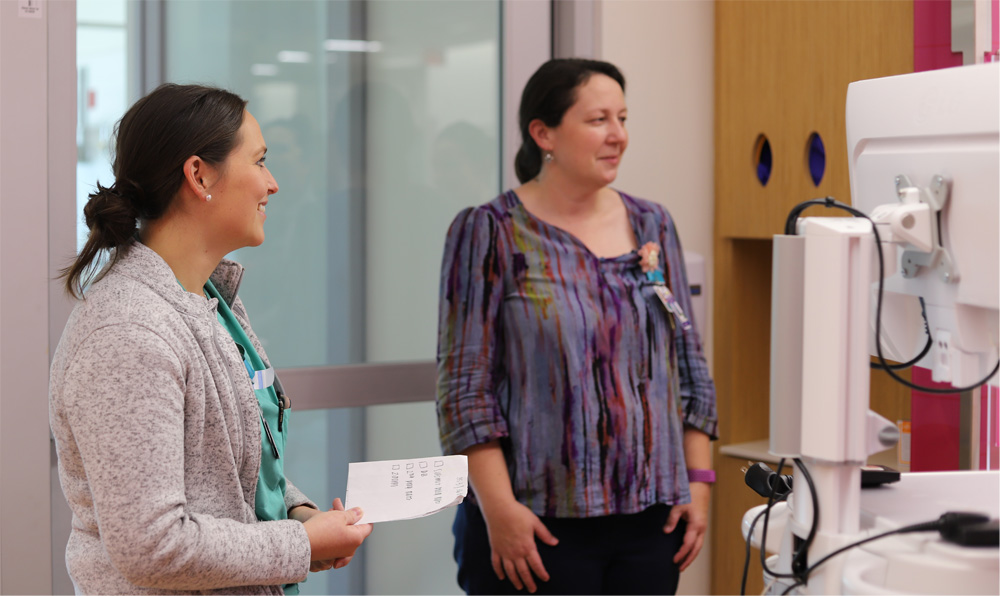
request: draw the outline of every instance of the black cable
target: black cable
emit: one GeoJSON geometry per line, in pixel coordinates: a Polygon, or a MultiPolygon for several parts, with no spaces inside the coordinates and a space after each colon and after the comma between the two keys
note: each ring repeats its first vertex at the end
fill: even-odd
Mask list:
{"type": "Polygon", "coordinates": [[[926,308],[923,297],[919,297],[919,301],[921,306],[921,314],[924,324],[927,340],[921,352],[909,361],[903,363],[892,365],[884,365],[874,362],[869,363],[872,369],[882,370],[888,368],[895,370],[903,370],[911,367],[921,360],[930,350],[933,345],[933,339],[930,332],[928,318],[927,320],[926,308]]]}
{"type": "Polygon", "coordinates": [[[880,236],[875,223],[864,213],[838,201],[831,197],[827,197],[823,199],[814,199],[801,203],[793,208],[786,222],[786,234],[795,235],[795,220],[802,211],[813,205],[822,205],[841,209],[857,217],[864,218],[871,223],[877,251],[879,267],[877,304],[876,309],[876,332],[875,343],[877,355],[880,364],[894,380],[912,389],[934,394],[948,394],[959,393],[972,390],[979,387],[987,382],[1000,371],[1000,358],[994,368],[983,380],[966,387],[953,387],[946,389],[942,389],[918,385],[897,375],[883,356],[881,342],[881,322],[882,300],[884,289],[884,260],[880,236]]]}
{"type": "MultiPolygon", "coordinates": [[[[776,578],[791,578],[800,579],[795,573],[781,573],[770,569],[766,562],[766,555],[767,533],[769,521],[769,515],[765,515],[761,541],[760,558],[763,571],[769,575],[776,578]]],[[[775,501],[776,496],[776,491],[778,483],[776,482],[771,485],[771,491],[765,512],[769,511],[777,501],[775,501]]],[[[784,466],[785,458],[779,460],[778,469],[779,474],[784,466]]],[[[798,556],[798,550],[794,555],[798,556]]]]}
{"type": "MultiPolygon", "coordinates": [[[[753,519],[746,540],[745,558],[742,576],[740,595],[743,596],[746,592],[746,586],[751,555],[751,544],[754,530],[758,522],[762,516],[769,512],[769,508],[765,508],[753,519]]],[[[761,549],[765,548],[765,544],[761,544],[761,549]]]]}
{"type": "MultiPolygon", "coordinates": [[[[777,572],[772,573],[766,563],[766,553],[767,535],[769,519],[769,515],[765,515],[761,541],[760,557],[763,570],[767,573],[777,577],[777,572]]],[[[769,512],[775,503],[777,483],[772,484],[765,512],[769,512]]],[[[785,458],[779,460],[778,469],[779,474],[784,466],[785,458]]]]}
{"type": "Polygon", "coordinates": [[[795,458],[794,461],[796,465],[802,473],[809,487],[812,504],[812,517],[810,531],[806,539],[797,550],[792,560],[792,571],[800,581],[804,581],[807,571],[808,552],[812,544],[818,530],[819,512],[819,506],[818,497],[815,485],[807,468],[799,458],[795,458]]]}
{"type": "Polygon", "coordinates": [[[880,236],[874,223],[870,218],[859,211],[849,208],[849,212],[866,219],[871,223],[876,243],[879,266],[878,295],[876,313],[876,335],[875,340],[876,350],[880,363],[884,366],[887,373],[898,382],[912,389],[934,394],[946,394],[959,393],[976,389],[990,380],[1000,369],[1000,359],[989,374],[981,380],[966,387],[954,387],[947,389],[942,389],[922,386],[911,382],[899,376],[891,369],[883,356],[881,342],[881,324],[882,302],[884,287],[884,262],[880,236]]]}
{"type": "Polygon", "coordinates": [[[832,558],[848,550],[885,537],[897,534],[936,531],[944,535],[962,527],[987,521],[989,517],[978,513],[962,512],[946,512],[936,519],[931,521],[914,524],[881,533],[853,542],[827,554],[818,561],[806,569],[802,577],[797,578],[797,582],[786,589],[782,594],[789,594],[797,587],[807,584],[809,576],[819,567],[832,558]]]}
{"type": "MultiPolygon", "coordinates": [[[[765,516],[760,549],[761,563],[764,572],[775,578],[794,578],[797,586],[804,584],[808,576],[808,570],[806,566],[808,551],[818,530],[819,506],[815,485],[807,468],[798,457],[793,460],[802,473],[809,487],[812,504],[812,518],[810,531],[807,537],[796,549],[792,557],[792,573],[781,573],[771,570],[766,563],[766,555],[765,550],[769,515],[765,516]]],[[[779,483],[775,482],[772,486],[772,490],[767,507],[762,514],[769,512],[774,503],[775,491],[779,483]]],[[[784,466],[785,459],[783,457],[778,464],[779,473],[784,466]]],[[[749,542],[747,554],[749,557],[749,542]]],[[[786,493],[783,498],[788,498],[786,493]]]]}
{"type": "Polygon", "coordinates": [[[892,530],[866,538],[844,546],[826,555],[806,570],[805,579],[807,583],[808,577],[820,566],[833,557],[872,541],[892,535],[920,531],[933,531],[933,529],[921,529],[923,530],[913,529],[917,526],[923,526],[926,524],[917,524],[914,526],[909,526],[892,530]]]}
{"type": "Polygon", "coordinates": [[[796,222],[800,213],[809,207],[815,205],[822,205],[828,207],[835,207],[839,203],[831,196],[809,200],[798,204],[791,210],[786,220],[785,229],[785,235],[796,235],[796,222]]]}

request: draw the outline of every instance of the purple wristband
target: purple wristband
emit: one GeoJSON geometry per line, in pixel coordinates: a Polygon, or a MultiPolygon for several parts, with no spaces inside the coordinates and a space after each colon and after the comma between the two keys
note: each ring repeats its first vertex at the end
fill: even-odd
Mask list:
{"type": "Polygon", "coordinates": [[[688,469],[688,478],[689,482],[694,482],[715,483],[716,479],[716,474],[714,470],[710,469],[688,469]]]}

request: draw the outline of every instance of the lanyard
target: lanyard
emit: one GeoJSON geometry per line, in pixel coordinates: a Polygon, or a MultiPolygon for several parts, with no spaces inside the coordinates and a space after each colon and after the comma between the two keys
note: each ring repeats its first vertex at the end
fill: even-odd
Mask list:
{"type": "MultiPolygon", "coordinates": [[[[243,345],[234,341],[243,360],[244,365],[249,375],[252,386],[255,392],[266,389],[273,386],[275,377],[273,368],[269,367],[263,370],[255,370],[243,345]]],[[[280,459],[280,454],[268,423],[261,409],[260,414],[262,425],[276,459],[280,459]]],[[[275,389],[278,405],[278,431],[282,432],[285,404],[284,397],[275,389]]]]}

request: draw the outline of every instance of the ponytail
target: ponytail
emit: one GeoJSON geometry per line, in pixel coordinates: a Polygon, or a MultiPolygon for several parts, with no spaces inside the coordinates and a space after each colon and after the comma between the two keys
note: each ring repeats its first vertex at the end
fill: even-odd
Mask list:
{"type": "Polygon", "coordinates": [[[123,196],[114,188],[103,187],[98,182],[96,191],[90,194],[83,211],[86,224],[91,231],[83,248],[71,265],[61,271],[61,277],[65,277],[65,287],[68,293],[78,298],[82,298],[84,288],[96,279],[98,273],[95,269],[102,251],[109,251],[110,264],[115,263],[131,243],[136,231],[139,214],[133,202],[123,196]]]}
{"type": "Polygon", "coordinates": [[[542,159],[540,148],[529,135],[524,141],[516,154],[514,164],[516,176],[521,183],[525,183],[537,177],[541,169],[542,159]]]}

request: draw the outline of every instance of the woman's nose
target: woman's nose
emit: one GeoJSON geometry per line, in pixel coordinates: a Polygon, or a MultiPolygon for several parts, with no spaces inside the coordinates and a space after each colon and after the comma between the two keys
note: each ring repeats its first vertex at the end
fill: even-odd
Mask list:
{"type": "Polygon", "coordinates": [[[268,182],[268,194],[274,194],[278,192],[279,188],[278,184],[276,180],[270,172],[271,171],[267,170],[269,179],[268,182]]]}

